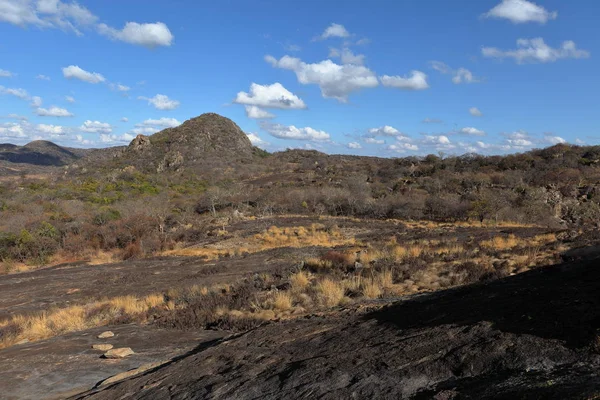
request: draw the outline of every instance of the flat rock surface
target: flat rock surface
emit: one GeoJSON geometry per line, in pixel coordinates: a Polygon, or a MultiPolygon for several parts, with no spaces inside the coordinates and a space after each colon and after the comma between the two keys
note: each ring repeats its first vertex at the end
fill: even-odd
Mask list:
{"type": "Polygon", "coordinates": [[[498,281],[418,296],[372,311],[357,308],[262,326],[243,334],[193,352],[172,363],[78,397],[88,399],[369,399],[591,399],[600,397],[600,357],[593,347],[600,327],[600,264],[592,262],[573,263],[543,268],[498,281]]]}
{"type": "Polygon", "coordinates": [[[0,398],[8,400],[25,399],[62,399],[89,389],[107,378],[150,363],[163,362],[186,353],[202,343],[220,338],[225,334],[221,332],[210,331],[188,332],[176,332],[133,325],[121,325],[110,328],[117,336],[103,340],[108,344],[112,344],[116,347],[131,347],[136,353],[121,359],[101,359],[102,352],[92,349],[92,345],[98,342],[97,335],[106,330],[106,326],[65,335],[42,341],[13,346],[0,351],[0,398]]]}

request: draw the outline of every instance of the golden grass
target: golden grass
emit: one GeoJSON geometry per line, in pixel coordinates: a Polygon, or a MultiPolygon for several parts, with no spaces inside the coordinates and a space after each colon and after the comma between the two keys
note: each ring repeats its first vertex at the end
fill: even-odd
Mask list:
{"type": "Polygon", "coordinates": [[[274,296],[273,301],[273,309],[280,311],[287,311],[291,309],[293,305],[292,298],[291,294],[287,292],[282,291],[278,291],[274,296]]]}
{"type": "Polygon", "coordinates": [[[61,334],[104,325],[114,317],[120,315],[139,315],[155,307],[165,306],[163,295],[154,294],[141,298],[137,298],[133,296],[125,296],[104,300],[97,301],[84,305],[75,305],[63,308],[41,312],[35,315],[15,315],[11,319],[3,321],[1,326],[14,325],[19,333],[13,337],[3,337],[0,341],[0,348],[4,348],[24,339],[32,341],[44,339],[61,334]],[[105,310],[102,312],[93,312],[98,310],[105,310]]]}
{"type": "Polygon", "coordinates": [[[345,291],[343,285],[338,282],[328,278],[325,278],[317,283],[316,288],[319,298],[325,306],[329,307],[333,307],[341,304],[344,299],[345,291]]]}
{"type": "Polygon", "coordinates": [[[299,272],[291,275],[289,279],[290,281],[291,289],[292,291],[296,291],[298,292],[304,290],[306,287],[310,285],[310,279],[309,274],[303,271],[299,272]]]}
{"type": "Polygon", "coordinates": [[[378,298],[382,295],[382,291],[378,283],[375,279],[369,279],[362,282],[362,292],[364,297],[366,298],[373,299],[378,298]]]}
{"type": "Polygon", "coordinates": [[[171,256],[196,256],[203,257],[209,260],[213,260],[223,257],[239,256],[282,247],[293,247],[297,248],[313,246],[330,247],[334,247],[344,245],[353,245],[355,241],[354,237],[346,237],[337,229],[332,229],[326,230],[324,225],[318,224],[311,224],[309,227],[302,226],[281,228],[276,226],[272,226],[264,231],[249,238],[240,243],[239,239],[232,241],[224,240],[216,247],[198,247],[178,248],[163,252],[162,255],[171,256]]]}

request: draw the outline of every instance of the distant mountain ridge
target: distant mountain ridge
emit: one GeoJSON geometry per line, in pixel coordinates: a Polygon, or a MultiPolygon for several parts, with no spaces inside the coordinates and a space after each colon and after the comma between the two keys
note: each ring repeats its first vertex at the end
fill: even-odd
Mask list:
{"type": "Polygon", "coordinates": [[[85,156],[89,150],[63,147],[55,144],[49,141],[39,140],[28,143],[23,146],[19,146],[12,144],[0,144],[0,160],[16,163],[29,164],[41,166],[62,166],[70,164],[85,156]]]}

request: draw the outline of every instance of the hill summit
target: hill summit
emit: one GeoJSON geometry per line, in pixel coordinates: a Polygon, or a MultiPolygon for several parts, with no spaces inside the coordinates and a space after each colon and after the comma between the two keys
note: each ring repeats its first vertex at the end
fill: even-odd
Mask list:
{"type": "Polygon", "coordinates": [[[175,128],[168,128],[149,136],[139,135],[132,140],[128,146],[117,148],[103,149],[88,157],[87,161],[95,167],[101,167],[105,166],[122,168],[132,166],[139,170],[151,173],[155,172],[180,171],[184,169],[201,170],[225,168],[233,163],[246,163],[251,161],[259,151],[252,144],[245,133],[231,120],[215,113],[206,113],[188,120],[175,128]]]}

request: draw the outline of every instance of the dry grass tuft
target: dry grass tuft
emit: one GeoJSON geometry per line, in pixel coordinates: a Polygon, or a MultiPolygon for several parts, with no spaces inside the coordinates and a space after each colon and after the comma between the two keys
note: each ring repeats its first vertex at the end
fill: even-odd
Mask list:
{"type": "Polygon", "coordinates": [[[317,283],[316,288],[319,298],[324,305],[328,307],[333,307],[341,304],[344,298],[345,291],[343,285],[336,281],[332,280],[328,278],[325,278],[317,283]]]}

